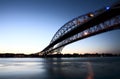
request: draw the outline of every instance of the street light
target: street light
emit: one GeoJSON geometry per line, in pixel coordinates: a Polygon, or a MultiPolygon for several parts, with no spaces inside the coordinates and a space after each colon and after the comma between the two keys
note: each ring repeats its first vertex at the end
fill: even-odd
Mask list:
{"type": "Polygon", "coordinates": [[[106,10],[109,10],[111,8],[108,6],[107,5],[106,10]]]}
{"type": "Polygon", "coordinates": [[[94,15],[95,14],[91,13],[87,15],[90,17],[94,17],[94,15]]]}

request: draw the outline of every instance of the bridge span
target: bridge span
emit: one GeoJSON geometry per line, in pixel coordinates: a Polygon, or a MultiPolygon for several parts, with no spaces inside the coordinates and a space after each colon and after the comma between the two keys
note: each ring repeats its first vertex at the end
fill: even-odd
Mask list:
{"type": "Polygon", "coordinates": [[[68,22],[61,27],[55,34],[50,42],[50,44],[44,49],[40,52],[39,53],[39,54],[46,55],[54,53],[61,53],[61,52],[64,47],[65,46],[69,44],[77,41],[83,39],[102,33],[113,30],[118,29],[120,29],[120,3],[118,3],[107,7],[105,7],[99,10],[93,11],[95,12],[90,12],[84,15],[80,16],[77,17],[68,22]]]}

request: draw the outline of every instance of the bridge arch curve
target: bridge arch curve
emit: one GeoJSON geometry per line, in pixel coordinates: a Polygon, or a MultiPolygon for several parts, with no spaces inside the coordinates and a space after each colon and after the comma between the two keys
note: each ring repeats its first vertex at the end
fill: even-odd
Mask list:
{"type": "Polygon", "coordinates": [[[50,44],[43,50],[40,52],[44,55],[51,54],[55,52],[60,53],[61,53],[61,52],[64,47],[65,46],[76,41],[89,37],[95,35],[109,31],[114,30],[120,28],[120,12],[118,12],[120,9],[120,3],[115,5],[114,5],[108,8],[105,7],[99,10],[93,11],[81,16],[79,16],[71,20],[62,26],[55,34],[50,42],[50,44]]]}

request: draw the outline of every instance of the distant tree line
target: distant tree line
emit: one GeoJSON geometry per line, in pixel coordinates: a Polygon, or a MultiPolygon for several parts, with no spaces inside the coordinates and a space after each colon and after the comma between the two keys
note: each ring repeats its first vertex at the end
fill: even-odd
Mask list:
{"type": "Polygon", "coordinates": [[[0,57],[9,57],[7,58],[12,57],[16,57],[20,58],[25,57],[41,57],[39,55],[35,54],[19,54],[7,53],[3,53],[5,54],[0,54],[0,57]]]}
{"type": "Polygon", "coordinates": [[[71,54],[53,54],[45,56],[40,55],[36,54],[18,54],[8,53],[4,53],[2,54],[1,52],[0,57],[3,58],[8,57],[6,58],[13,57],[17,57],[21,58],[28,57],[116,57],[120,56],[120,54],[113,54],[105,53],[99,54],[101,53],[89,54],[90,53],[83,54],[79,54],[75,53],[71,54]]]}
{"type": "Polygon", "coordinates": [[[74,53],[72,54],[57,54],[47,55],[47,57],[113,57],[120,56],[120,54],[111,54],[107,53],[97,54],[99,53],[91,54],[88,53],[84,54],[80,54],[74,53]]]}

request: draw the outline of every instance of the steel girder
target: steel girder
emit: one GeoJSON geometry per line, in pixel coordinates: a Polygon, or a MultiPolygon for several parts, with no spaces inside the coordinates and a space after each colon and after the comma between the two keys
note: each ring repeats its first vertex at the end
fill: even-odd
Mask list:
{"type": "Polygon", "coordinates": [[[99,24],[95,26],[89,28],[79,33],[74,35],[74,36],[68,38],[59,43],[54,49],[50,50],[49,51],[49,52],[52,51],[56,50],[69,44],[78,40],[86,38],[94,35],[102,33],[113,30],[118,29],[120,29],[120,16],[118,16],[114,18],[99,24]]]}
{"type": "MultiPolygon", "coordinates": [[[[96,25],[86,29],[70,37],[69,37],[66,39],[50,47],[49,47],[41,52],[41,54],[48,55],[46,54],[51,54],[55,52],[60,53],[64,47],[64,46],[68,44],[84,38],[95,35],[101,33],[111,30],[115,29],[120,23],[120,16],[116,16],[118,17],[115,17],[111,19],[96,25]]],[[[56,33],[53,37],[49,45],[52,44],[57,40],[69,32],[70,32],[76,28],[81,26],[82,24],[86,23],[86,22],[91,20],[93,18],[99,15],[100,14],[101,14],[107,10],[109,10],[111,8],[116,8],[114,9],[119,8],[120,10],[120,4],[115,4],[117,5],[114,5],[110,7],[106,7],[96,11],[87,13],[88,14],[83,15],[73,19],[62,26],[56,33]]],[[[119,12],[118,14],[120,14],[119,12]]]]}
{"type": "MultiPolygon", "coordinates": [[[[100,13],[105,11],[105,8],[98,10],[94,12],[90,12],[84,15],[80,16],[77,17],[68,22],[61,27],[56,33],[53,37],[50,43],[51,44],[52,43],[59,38],[62,37],[62,36],[70,31],[75,28],[86,22],[86,21],[91,19],[93,17],[99,14],[100,14],[100,13]]],[[[61,52],[64,47],[63,46],[55,50],[50,52],[49,50],[49,52],[49,54],[55,52],[59,53],[57,54],[61,53],[61,52]]],[[[60,46],[62,43],[63,42],[61,42],[57,44],[53,47],[49,48],[50,51],[51,50],[54,49],[56,47],[60,46]]],[[[48,52],[48,51],[47,50],[47,52],[48,52]]]]}

